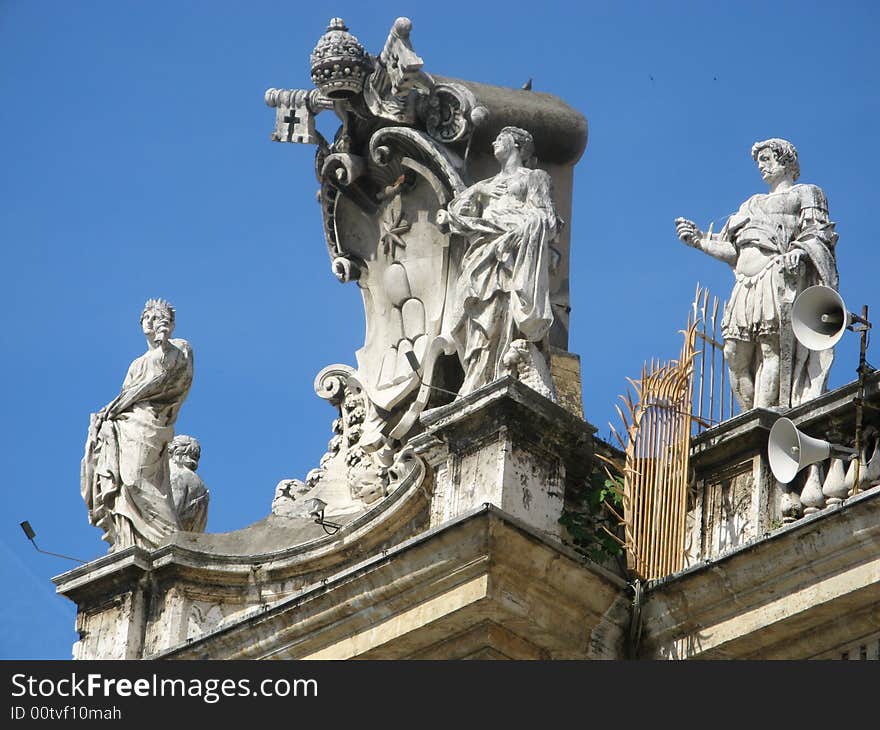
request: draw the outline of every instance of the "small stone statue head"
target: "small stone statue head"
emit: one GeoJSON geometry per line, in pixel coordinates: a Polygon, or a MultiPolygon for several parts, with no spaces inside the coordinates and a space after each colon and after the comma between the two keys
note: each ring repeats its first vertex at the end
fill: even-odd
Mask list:
{"type": "Polygon", "coordinates": [[[187,435],[181,434],[174,437],[169,445],[168,449],[170,458],[176,465],[195,471],[198,466],[200,458],[200,444],[194,437],[187,435]]]}
{"type": "Polygon", "coordinates": [[[787,173],[791,175],[792,181],[797,180],[800,175],[800,171],[797,151],[794,145],[790,142],[784,139],[778,138],[773,138],[762,141],[756,142],[752,147],[751,153],[754,160],[759,163],[759,167],[761,167],[760,153],[765,150],[769,150],[773,152],[775,156],[775,161],[785,169],[787,173]]]}
{"type": "Polygon", "coordinates": [[[493,144],[493,151],[497,160],[503,164],[508,157],[515,150],[523,164],[529,163],[534,154],[534,141],[532,136],[527,130],[512,126],[507,126],[500,130],[493,144]]]}
{"type": "Polygon", "coordinates": [[[168,301],[161,299],[150,299],[146,302],[140,319],[144,334],[159,342],[168,339],[173,332],[175,320],[175,310],[168,301]]]}

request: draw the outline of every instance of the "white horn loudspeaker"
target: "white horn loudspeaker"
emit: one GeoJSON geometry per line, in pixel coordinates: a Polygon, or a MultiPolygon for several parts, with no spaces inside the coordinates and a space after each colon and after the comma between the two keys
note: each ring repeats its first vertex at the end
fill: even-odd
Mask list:
{"type": "Polygon", "coordinates": [[[830,456],[833,445],[824,440],[811,437],[798,430],[789,418],[778,418],[771,429],[768,444],[768,454],[771,470],[775,478],[782,483],[790,483],[800,470],[809,465],[824,460],[830,456]]]}
{"type": "Polygon", "coordinates": [[[810,350],[819,351],[831,348],[840,340],[851,321],[851,317],[839,293],[828,286],[817,285],[806,288],[795,300],[791,312],[791,323],[794,334],[798,341],[810,350]]]}

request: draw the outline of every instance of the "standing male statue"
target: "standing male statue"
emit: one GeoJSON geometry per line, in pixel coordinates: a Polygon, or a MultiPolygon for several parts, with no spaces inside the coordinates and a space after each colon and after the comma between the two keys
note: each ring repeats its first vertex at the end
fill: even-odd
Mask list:
{"type": "Polygon", "coordinates": [[[190,389],[193,376],[193,358],[189,343],[181,339],[171,339],[176,314],[169,303],[161,299],[149,299],[141,315],[142,329],[147,341],[147,351],[131,363],[120,394],[96,414],[92,414],[81,470],[81,492],[89,511],[90,523],[104,530],[103,539],[110,543],[112,551],[135,545],[149,549],[155,548],[164,538],[181,528],[173,500],[170,476],[168,446],[173,437],[177,414],[190,389]]]}
{"type": "Polygon", "coordinates": [[[764,181],[769,185],[769,193],[753,195],[731,216],[719,234],[703,233],[691,219],[675,219],[677,234],[683,242],[729,264],[734,270],[736,280],[722,319],[725,358],[731,375],[731,385],[743,411],[754,407],[789,408],[825,392],[834,351],[812,352],[795,342],[790,325],[791,302],[806,288],[817,283],[837,289],[838,277],[835,255],[836,233],[829,219],[827,202],[823,190],[812,184],[795,184],[800,172],[796,148],[786,140],[774,138],[755,143],[751,151],[764,181]]]}

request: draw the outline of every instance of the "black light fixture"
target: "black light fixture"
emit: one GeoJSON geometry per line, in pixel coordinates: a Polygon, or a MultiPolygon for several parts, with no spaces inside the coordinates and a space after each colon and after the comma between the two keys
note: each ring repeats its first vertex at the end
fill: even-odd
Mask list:
{"type": "Polygon", "coordinates": [[[29,522],[26,520],[20,523],[20,525],[27,538],[33,545],[38,552],[56,557],[58,557],[76,562],[82,564],[86,564],[87,561],[65,555],[43,550],[38,547],[35,541],[35,532],[29,522]]]}
{"type": "Polygon", "coordinates": [[[314,517],[316,523],[321,525],[325,532],[329,535],[335,534],[343,525],[334,522],[328,521],[324,519],[324,513],[327,503],[320,499],[316,498],[311,498],[305,502],[304,506],[308,511],[310,517],[314,517]]]}

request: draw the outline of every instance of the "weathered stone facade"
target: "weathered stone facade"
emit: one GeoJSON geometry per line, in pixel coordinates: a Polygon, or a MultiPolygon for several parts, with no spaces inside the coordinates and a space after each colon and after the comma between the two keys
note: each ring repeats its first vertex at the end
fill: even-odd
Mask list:
{"type": "MultiPolygon", "coordinates": [[[[592,429],[583,425],[580,438],[548,433],[548,417],[565,431],[569,417],[560,407],[512,381],[500,381],[473,400],[447,407],[414,445],[432,466],[422,474],[413,472],[391,497],[329,536],[316,523],[303,524],[273,516],[242,531],[225,535],[181,534],[169,544],[151,552],[132,546],[57,577],[58,591],[77,602],[80,639],[74,650],[78,658],[625,658],[874,658],[880,613],[880,487],[868,485],[841,503],[784,525],[780,504],[785,493],[766,467],[766,437],[776,414],[754,411],[702,435],[694,445],[696,492],[692,511],[691,564],[681,572],[643,585],[638,603],[625,579],[580,557],[549,531],[546,511],[524,512],[522,494],[530,475],[549,488],[554,482],[531,471],[512,479],[494,446],[456,451],[455,429],[467,428],[469,419],[490,417],[498,429],[483,443],[504,443],[507,416],[518,423],[516,442],[536,444],[549,438],[567,459],[584,458],[592,429]],[[479,452],[499,469],[480,478],[485,492],[475,494],[472,481],[450,480],[444,473],[451,448],[457,459],[479,452]]],[[[812,433],[848,428],[853,387],[848,385],[790,413],[812,433]]],[[[880,404],[879,377],[868,382],[868,402],[880,404]]],[[[533,485],[544,505],[554,504],[550,494],[533,485]]]]}

